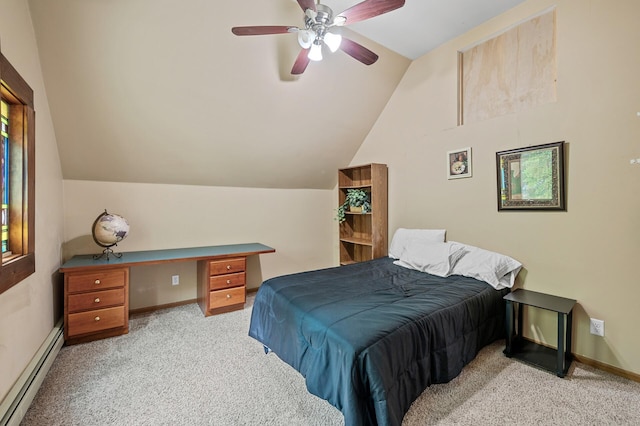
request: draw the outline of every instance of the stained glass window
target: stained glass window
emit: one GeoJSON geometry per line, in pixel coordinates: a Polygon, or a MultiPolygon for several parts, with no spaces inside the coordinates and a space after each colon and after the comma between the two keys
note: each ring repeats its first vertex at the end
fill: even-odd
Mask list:
{"type": "Polygon", "coordinates": [[[0,114],[1,122],[1,130],[0,151],[2,191],[1,196],[2,207],[1,208],[1,219],[2,253],[8,252],[9,218],[8,210],[9,200],[9,126],[9,105],[1,100],[0,114]]]}
{"type": "Polygon", "coordinates": [[[0,182],[0,216],[2,259],[0,266],[0,294],[22,281],[35,272],[35,115],[33,90],[0,51],[0,182]]]}

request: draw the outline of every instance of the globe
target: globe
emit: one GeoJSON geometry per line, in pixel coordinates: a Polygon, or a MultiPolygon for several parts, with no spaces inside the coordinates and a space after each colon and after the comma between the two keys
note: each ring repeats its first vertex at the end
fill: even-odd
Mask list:
{"type": "Polygon", "coordinates": [[[94,241],[99,245],[107,248],[115,245],[127,237],[130,228],[127,220],[122,216],[115,214],[111,214],[106,211],[99,215],[94,222],[92,232],[94,241]]]}

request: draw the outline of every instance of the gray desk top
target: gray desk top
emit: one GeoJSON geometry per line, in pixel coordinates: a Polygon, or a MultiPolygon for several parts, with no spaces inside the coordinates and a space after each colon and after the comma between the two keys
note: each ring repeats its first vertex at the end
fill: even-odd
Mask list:
{"type": "Polygon", "coordinates": [[[144,251],[128,252],[123,252],[122,257],[118,258],[111,256],[107,259],[106,258],[94,259],[92,254],[88,255],[76,255],[63,264],[59,271],[64,272],[78,268],[83,269],[89,267],[130,266],[145,264],[152,264],[168,262],[198,260],[220,256],[244,256],[275,252],[274,248],[258,243],[248,243],[246,244],[240,244],[182,248],[144,251]]]}

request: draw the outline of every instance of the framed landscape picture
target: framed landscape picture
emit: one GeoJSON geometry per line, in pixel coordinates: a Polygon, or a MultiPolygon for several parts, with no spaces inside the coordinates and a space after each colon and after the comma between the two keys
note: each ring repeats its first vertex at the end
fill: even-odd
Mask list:
{"type": "Polygon", "coordinates": [[[447,178],[450,179],[466,178],[472,176],[471,148],[467,147],[447,152],[447,178]]]}
{"type": "Polygon", "coordinates": [[[547,144],[498,152],[496,153],[497,177],[498,210],[566,210],[565,202],[564,163],[564,142],[555,142],[547,144]]]}

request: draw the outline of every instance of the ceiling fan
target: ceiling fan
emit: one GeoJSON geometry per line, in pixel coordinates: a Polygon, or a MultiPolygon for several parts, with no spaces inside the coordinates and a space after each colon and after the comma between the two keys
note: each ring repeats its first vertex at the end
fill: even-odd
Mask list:
{"type": "Polygon", "coordinates": [[[333,11],[327,6],[313,0],[296,0],[304,12],[304,27],[300,28],[293,26],[254,26],[232,27],[233,34],[240,36],[297,33],[299,43],[302,49],[294,63],[291,74],[298,75],[304,72],[310,61],[322,61],[322,45],[325,44],[332,53],[339,49],[366,65],[371,65],[377,61],[378,55],[358,43],[331,31],[334,27],[338,27],[361,21],[398,9],[404,5],[405,0],[365,0],[347,9],[334,17],[333,11]]]}

